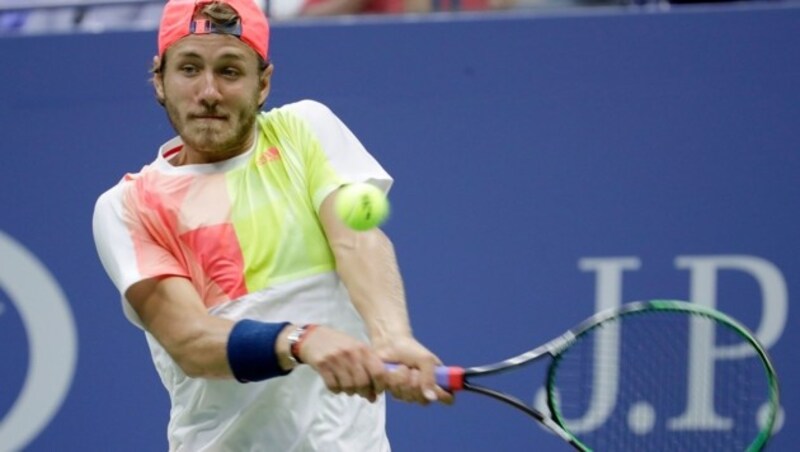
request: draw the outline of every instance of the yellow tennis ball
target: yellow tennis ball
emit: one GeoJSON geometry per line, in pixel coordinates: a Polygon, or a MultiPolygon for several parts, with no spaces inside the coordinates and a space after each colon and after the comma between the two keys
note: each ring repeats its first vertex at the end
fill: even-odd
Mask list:
{"type": "Polygon", "coordinates": [[[337,194],[335,209],[338,216],[347,226],[354,230],[363,231],[379,226],[387,219],[390,209],[387,197],[378,187],[368,183],[354,183],[342,187],[337,194]]]}

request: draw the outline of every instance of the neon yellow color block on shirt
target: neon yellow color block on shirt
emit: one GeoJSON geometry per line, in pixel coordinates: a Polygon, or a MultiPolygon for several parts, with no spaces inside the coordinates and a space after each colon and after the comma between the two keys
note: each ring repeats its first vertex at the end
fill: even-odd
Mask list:
{"type": "Polygon", "coordinates": [[[321,201],[340,185],[340,179],[328,162],[318,142],[303,121],[291,114],[274,110],[259,117],[260,124],[256,147],[247,165],[227,173],[227,185],[233,203],[231,217],[243,253],[245,281],[249,293],[283,282],[335,269],[335,261],[317,215],[321,201]]]}

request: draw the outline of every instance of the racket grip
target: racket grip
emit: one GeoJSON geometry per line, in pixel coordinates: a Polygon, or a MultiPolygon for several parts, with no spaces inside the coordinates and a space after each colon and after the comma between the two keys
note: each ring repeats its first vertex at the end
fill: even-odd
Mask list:
{"type": "MultiPolygon", "coordinates": [[[[464,369],[456,366],[438,366],[435,370],[436,384],[446,391],[456,391],[464,389],[464,369]]],[[[390,372],[395,370],[398,366],[397,364],[389,363],[385,363],[385,368],[390,372]]]]}

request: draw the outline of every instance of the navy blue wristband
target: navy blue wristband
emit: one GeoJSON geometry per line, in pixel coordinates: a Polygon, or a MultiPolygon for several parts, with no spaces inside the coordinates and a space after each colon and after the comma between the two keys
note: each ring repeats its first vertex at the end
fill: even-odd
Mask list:
{"type": "Polygon", "coordinates": [[[228,338],[227,349],[228,361],[233,374],[238,381],[243,383],[263,380],[278,376],[286,375],[289,371],[283,370],[279,363],[278,357],[275,352],[275,343],[279,335],[290,322],[276,323],[269,323],[250,320],[241,320],[235,324],[228,338]]]}

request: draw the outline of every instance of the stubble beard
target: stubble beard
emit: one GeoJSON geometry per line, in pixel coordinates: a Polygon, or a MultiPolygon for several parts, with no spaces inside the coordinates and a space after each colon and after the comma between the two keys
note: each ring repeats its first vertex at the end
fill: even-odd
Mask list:
{"type": "Polygon", "coordinates": [[[256,101],[234,112],[228,112],[226,121],[221,121],[217,124],[201,124],[198,120],[190,118],[186,114],[182,114],[175,105],[170,102],[169,98],[164,98],[164,106],[169,120],[172,126],[181,138],[184,144],[194,151],[207,157],[209,161],[221,161],[238,155],[248,150],[247,145],[253,131],[259,107],[256,101]]]}

